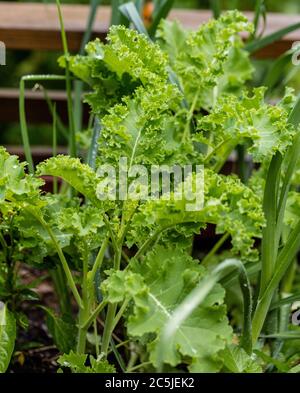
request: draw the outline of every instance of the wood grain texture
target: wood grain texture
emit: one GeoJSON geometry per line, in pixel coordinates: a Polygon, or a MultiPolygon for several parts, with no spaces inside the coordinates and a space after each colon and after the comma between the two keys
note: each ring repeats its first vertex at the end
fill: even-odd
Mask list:
{"type": "MultiPolygon", "coordinates": [[[[57,9],[55,4],[0,2],[0,41],[3,41],[8,49],[46,50],[51,51],[55,50],[62,51],[57,9]]],[[[75,52],[79,49],[89,12],[89,7],[85,5],[63,5],[62,10],[70,51],[75,52]]],[[[28,123],[48,123],[52,121],[48,108],[41,92],[26,92],[26,110],[28,123]]],[[[0,121],[4,123],[18,121],[18,101],[19,93],[17,89],[0,89],[0,121]]],[[[197,29],[199,25],[211,18],[211,12],[200,10],[183,10],[173,9],[168,19],[178,20],[187,28],[193,30],[197,29]]],[[[257,58],[275,58],[289,49],[295,41],[300,41],[300,29],[256,53],[257,58]]],[[[300,16],[268,13],[267,25],[265,34],[269,34],[288,25],[300,22],[300,16]]],[[[93,32],[93,37],[99,36],[103,40],[108,30],[111,12],[110,7],[103,6],[98,9],[93,32]]],[[[57,104],[57,110],[63,121],[67,123],[66,95],[62,92],[55,91],[49,93],[51,97],[57,104]]],[[[84,115],[86,120],[88,116],[88,109],[85,105],[84,115]]],[[[252,13],[246,13],[250,20],[254,17],[252,13]]]]}
{"type": "MultiPolygon", "coordinates": [[[[42,92],[36,91],[26,90],[25,94],[26,100],[25,99],[26,118],[29,124],[52,124],[52,118],[49,109],[42,92]]],[[[4,123],[19,122],[19,90],[12,88],[6,88],[4,89],[0,89],[0,121],[2,125],[4,123]]],[[[66,98],[66,93],[62,91],[52,91],[48,90],[48,95],[51,100],[56,103],[56,110],[62,121],[66,124],[68,123],[67,105],[66,98]]],[[[87,104],[84,104],[84,122],[87,123],[89,115],[89,108],[87,104]]]]}
{"type": "MultiPolygon", "coordinates": [[[[7,48],[14,49],[51,50],[61,50],[60,29],[58,19],[57,10],[55,4],[0,2],[0,40],[6,44],[7,48]]],[[[62,10],[68,39],[69,49],[76,52],[79,49],[88,16],[89,8],[87,5],[69,5],[62,5],[62,10]]],[[[200,10],[183,10],[173,9],[170,14],[170,20],[178,19],[186,28],[195,29],[201,24],[211,18],[211,12],[200,10]]],[[[278,42],[268,47],[259,53],[259,57],[277,57],[286,50],[289,49],[294,41],[300,41],[300,29],[288,35],[278,42]]],[[[267,22],[266,35],[289,25],[300,22],[300,16],[294,15],[287,15],[272,13],[268,13],[267,22]]],[[[94,26],[93,37],[99,36],[102,40],[107,32],[109,26],[111,7],[103,6],[98,9],[94,26]]],[[[251,20],[252,18],[252,13],[245,13],[251,20]]]]}

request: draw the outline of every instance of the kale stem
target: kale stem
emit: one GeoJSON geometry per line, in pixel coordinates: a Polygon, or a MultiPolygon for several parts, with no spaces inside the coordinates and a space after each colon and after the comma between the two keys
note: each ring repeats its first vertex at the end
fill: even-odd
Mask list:
{"type": "Polygon", "coordinates": [[[97,321],[95,318],[93,322],[94,336],[95,343],[96,357],[98,358],[100,354],[99,340],[98,336],[97,325],[97,321]]]}
{"type": "Polygon", "coordinates": [[[119,322],[127,307],[129,303],[129,301],[127,298],[123,303],[120,309],[114,319],[112,329],[113,331],[119,322]]]}
{"type": "Polygon", "coordinates": [[[143,367],[151,365],[152,363],[148,361],[149,362],[145,362],[135,366],[131,368],[127,369],[127,372],[132,372],[137,370],[143,367]]]}
{"type": "Polygon", "coordinates": [[[94,281],[95,276],[97,272],[101,267],[108,244],[108,235],[103,242],[100,249],[98,253],[94,264],[91,273],[90,271],[90,275],[89,279],[92,281],[94,281]]]}
{"type": "Polygon", "coordinates": [[[110,339],[111,337],[114,320],[117,308],[117,304],[109,304],[105,322],[104,331],[103,335],[102,342],[101,352],[107,355],[110,339]]]}
{"type": "Polygon", "coordinates": [[[106,301],[102,301],[95,309],[92,313],[88,318],[87,320],[83,322],[82,328],[89,328],[92,323],[97,317],[99,314],[104,308],[107,304],[107,302],[106,301]]]}
{"type": "Polygon", "coordinates": [[[76,286],[70,269],[67,262],[63,252],[51,228],[45,221],[42,216],[28,206],[24,208],[37,219],[48,233],[51,239],[56,250],[60,260],[67,279],[68,284],[70,288],[79,307],[81,308],[83,307],[83,303],[76,286]]]}
{"type": "Polygon", "coordinates": [[[110,222],[106,215],[104,213],[103,219],[106,226],[109,232],[113,247],[116,254],[118,253],[118,244],[114,233],[110,222]]]}
{"type": "Polygon", "coordinates": [[[3,248],[3,252],[4,252],[5,259],[7,258],[7,254],[8,246],[3,235],[1,231],[0,232],[0,242],[3,248]]]}
{"type": "MultiPolygon", "coordinates": [[[[117,304],[109,304],[106,318],[105,323],[103,336],[102,343],[102,347],[101,352],[103,352],[106,356],[107,354],[109,345],[112,333],[113,333],[114,327],[114,322],[117,308],[117,304]]],[[[122,242],[118,247],[114,257],[114,268],[117,272],[120,268],[120,266],[122,251],[122,242]]]]}
{"type": "Polygon", "coordinates": [[[82,322],[86,319],[89,314],[90,296],[91,296],[88,292],[89,285],[88,284],[88,250],[86,241],[84,245],[83,266],[82,283],[82,287],[83,307],[79,311],[79,323],[77,343],[77,353],[82,355],[85,351],[86,345],[86,338],[88,326],[82,326],[82,322]]]}
{"type": "Polygon", "coordinates": [[[190,129],[191,123],[195,109],[198,99],[200,91],[200,89],[198,89],[194,97],[194,99],[187,115],[187,119],[183,134],[182,139],[183,142],[187,140],[190,135],[190,129]]]}

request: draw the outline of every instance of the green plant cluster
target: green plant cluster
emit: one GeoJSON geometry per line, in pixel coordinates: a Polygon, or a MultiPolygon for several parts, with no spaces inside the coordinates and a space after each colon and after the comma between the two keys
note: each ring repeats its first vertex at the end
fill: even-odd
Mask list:
{"type": "MultiPolygon", "coordinates": [[[[289,323],[293,304],[299,294],[299,269],[297,255],[300,245],[299,151],[300,147],[299,115],[300,101],[289,88],[280,102],[272,106],[265,98],[265,88],[248,89],[254,71],[240,36],[241,32],[253,32],[254,28],[240,12],[231,11],[203,25],[196,31],[186,31],[180,24],[162,19],[155,34],[142,33],[122,26],[111,27],[105,44],[97,40],[88,43],[85,54],[70,56],[65,46],[65,55],[58,60],[66,72],[67,83],[71,75],[89,85],[89,93],[84,96],[96,121],[86,139],[88,153],[77,157],[78,140],[70,132],[70,156],[54,156],[34,168],[27,139],[24,113],[20,110],[30,174],[17,158],[0,149],[0,298],[0,371],[6,371],[13,353],[16,331],[27,328],[20,306],[24,300],[37,299],[33,288],[37,283],[24,287],[17,275],[19,265],[24,264],[45,270],[52,277],[59,300],[59,314],[43,305],[49,332],[62,355],[58,361],[62,371],[69,367],[73,372],[149,371],[232,372],[241,373],[270,371],[299,372],[300,328],[289,323]],[[204,165],[204,208],[196,212],[188,212],[186,199],[178,201],[172,193],[170,199],[147,200],[105,201],[98,199],[97,189],[101,180],[95,169],[105,163],[116,165],[121,157],[126,157],[131,165],[204,165]],[[238,146],[248,154],[243,158],[257,163],[257,168],[241,180],[238,176],[221,174],[221,169],[238,146]],[[197,260],[191,252],[194,237],[209,225],[214,225],[221,238],[209,253],[197,260]],[[44,193],[42,176],[53,176],[55,193],[44,193]],[[231,246],[225,252],[221,246],[229,238],[231,246]],[[58,187],[58,177],[63,183],[58,187]]],[[[194,171],[188,181],[194,184],[197,175],[194,171]]],[[[57,123],[54,109],[54,134],[57,123]]]]}

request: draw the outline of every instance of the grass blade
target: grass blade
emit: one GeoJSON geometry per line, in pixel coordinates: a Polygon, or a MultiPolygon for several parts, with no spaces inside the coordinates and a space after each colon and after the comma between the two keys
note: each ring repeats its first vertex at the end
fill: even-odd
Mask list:
{"type": "Polygon", "coordinates": [[[157,4],[155,8],[153,18],[154,16],[153,21],[150,28],[149,29],[149,33],[151,37],[154,37],[156,33],[158,27],[161,20],[167,17],[174,4],[174,0],[164,0],[164,1],[157,3],[157,4]]]}
{"type": "Polygon", "coordinates": [[[245,48],[248,52],[253,53],[259,50],[264,48],[269,45],[279,40],[286,35],[300,28],[300,23],[296,23],[285,28],[279,30],[273,33],[262,38],[257,39],[249,43],[245,46],[245,48]]]}
{"type": "Polygon", "coordinates": [[[265,338],[290,339],[300,339],[300,333],[296,331],[288,331],[286,332],[282,332],[277,334],[265,335],[261,335],[261,337],[265,338]]]}
{"type": "Polygon", "coordinates": [[[291,305],[293,302],[300,301],[300,292],[299,292],[295,294],[282,299],[278,301],[273,303],[270,309],[271,310],[278,308],[285,305],[291,305]]]}
{"type": "MultiPolygon", "coordinates": [[[[52,156],[55,157],[57,156],[57,136],[56,117],[56,105],[54,102],[53,111],[53,135],[52,152],[52,156]]],[[[53,180],[53,193],[57,195],[58,187],[57,177],[54,177],[53,180]]]]}
{"type": "Polygon", "coordinates": [[[28,130],[26,118],[25,103],[25,81],[43,81],[56,80],[54,81],[61,80],[66,80],[66,77],[61,75],[56,75],[27,75],[22,77],[20,81],[19,89],[20,93],[19,100],[19,108],[20,126],[22,139],[24,150],[26,160],[28,164],[29,173],[34,173],[34,166],[31,151],[28,130]]]}
{"type": "Polygon", "coordinates": [[[260,36],[262,35],[265,29],[266,23],[266,10],[265,1],[263,0],[256,0],[255,9],[255,13],[253,22],[254,26],[254,31],[252,36],[253,40],[257,35],[258,27],[259,27],[259,23],[261,16],[263,19],[263,28],[260,34],[258,35],[260,36]]]}
{"type": "Polygon", "coordinates": [[[65,68],[66,83],[67,99],[68,116],[69,122],[69,148],[71,156],[76,157],[77,155],[75,128],[74,114],[73,111],[72,89],[70,72],[69,67],[69,53],[68,49],[66,33],[65,31],[63,18],[61,10],[60,0],[56,0],[57,7],[59,18],[61,32],[61,36],[64,54],[66,63],[65,68]]]}
{"type": "MultiPolygon", "coordinates": [[[[49,109],[52,119],[53,119],[54,115],[54,104],[51,100],[46,89],[41,85],[38,85],[39,89],[43,92],[44,98],[46,102],[49,109]]],[[[67,142],[68,140],[68,133],[60,117],[56,111],[56,119],[57,129],[65,139],[67,142]]]]}
{"type": "Polygon", "coordinates": [[[290,234],[288,239],[285,245],[279,254],[276,263],[276,267],[273,275],[264,291],[262,295],[260,295],[257,304],[252,323],[252,327],[253,343],[255,343],[260,334],[271,303],[274,292],[275,291],[290,265],[293,261],[299,249],[300,245],[300,219],[298,223],[290,234]]]}
{"type": "Polygon", "coordinates": [[[144,0],[136,0],[135,3],[137,9],[140,15],[141,15],[143,8],[144,4],[144,0]]]}
{"type": "Polygon", "coordinates": [[[269,167],[266,183],[264,195],[263,207],[267,223],[263,229],[262,252],[262,267],[260,289],[260,295],[262,294],[273,274],[276,258],[277,258],[278,246],[276,234],[277,216],[278,194],[278,189],[280,182],[282,159],[281,153],[276,153],[273,157],[269,167]]]}
{"type": "Polygon", "coordinates": [[[34,173],[34,167],[31,150],[29,139],[25,109],[25,82],[24,78],[21,78],[20,83],[19,89],[20,93],[19,98],[19,108],[20,126],[25,157],[28,164],[29,173],[34,173]]]}
{"type": "Polygon", "coordinates": [[[145,26],[142,20],[134,3],[133,2],[129,2],[120,6],[119,9],[124,16],[133,24],[136,30],[140,33],[145,35],[150,39],[149,35],[145,26]]]}
{"type": "Polygon", "coordinates": [[[287,65],[289,65],[291,61],[291,57],[292,57],[295,50],[294,51],[293,49],[286,52],[273,62],[264,79],[263,80],[262,85],[268,87],[268,93],[282,81],[282,75],[283,71],[287,65]]]}
{"type": "Polygon", "coordinates": [[[213,13],[213,17],[216,19],[218,19],[220,17],[221,13],[221,7],[220,0],[210,0],[210,7],[213,13]]]}
{"type": "Polygon", "coordinates": [[[110,25],[123,25],[127,27],[129,27],[130,21],[121,13],[119,8],[122,2],[122,0],[112,0],[111,3],[112,7],[112,11],[110,25]]]}
{"type": "MultiPolygon", "coordinates": [[[[74,120],[76,133],[80,131],[82,126],[82,103],[83,81],[74,81],[74,120]]],[[[80,56],[84,54],[85,47],[91,37],[98,6],[101,4],[102,0],[90,0],[90,7],[88,19],[83,38],[81,44],[79,52],[80,56]]]]}

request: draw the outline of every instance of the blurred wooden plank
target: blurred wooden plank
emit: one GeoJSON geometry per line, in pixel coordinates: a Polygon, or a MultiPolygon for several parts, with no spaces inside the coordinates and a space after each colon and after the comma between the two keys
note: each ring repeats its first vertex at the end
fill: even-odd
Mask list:
{"type": "MultiPolygon", "coordinates": [[[[56,4],[28,3],[0,2],[0,40],[4,42],[7,48],[14,49],[55,50],[62,50],[61,44],[60,29],[56,4]]],[[[62,6],[65,27],[68,38],[69,49],[75,51],[79,49],[89,12],[89,7],[84,5],[72,5],[68,4],[62,6]]],[[[96,19],[94,31],[95,35],[103,37],[108,29],[110,17],[110,7],[99,7],[96,19]]]]}
{"type": "MultiPolygon", "coordinates": [[[[25,95],[26,99],[25,101],[26,117],[28,122],[33,124],[52,123],[52,118],[47,103],[45,102],[44,95],[41,91],[26,90],[25,95]]],[[[19,120],[19,89],[0,89],[0,108],[1,106],[0,119],[1,123],[18,122],[19,120]]],[[[57,112],[64,123],[67,124],[68,120],[66,98],[66,92],[60,91],[48,90],[48,95],[51,100],[56,103],[56,108],[57,112]]],[[[84,121],[87,122],[89,114],[89,110],[88,106],[84,104],[84,121]]]]}
{"type": "MultiPolygon", "coordinates": [[[[49,158],[53,155],[53,152],[52,147],[48,146],[37,145],[35,146],[31,146],[31,151],[34,158],[34,162],[37,163],[49,158]]],[[[25,155],[23,147],[19,145],[6,145],[5,147],[9,153],[14,155],[18,155],[22,161],[25,160],[25,155]]],[[[63,146],[57,146],[57,154],[68,154],[67,148],[63,146]]]]}
{"type": "MultiPolygon", "coordinates": [[[[0,2],[0,40],[6,44],[7,48],[14,49],[49,50],[61,50],[60,30],[56,8],[55,4],[0,2]]],[[[62,10],[68,39],[69,47],[70,51],[78,51],[85,28],[89,10],[88,5],[74,5],[68,4],[62,6],[62,10]]],[[[170,20],[178,19],[186,28],[195,29],[201,24],[211,18],[211,12],[202,10],[185,10],[173,9],[170,15],[170,20]]],[[[268,47],[263,51],[259,53],[259,57],[277,57],[292,46],[292,42],[300,41],[300,29],[289,34],[280,41],[268,47]]],[[[298,22],[300,22],[300,16],[296,15],[287,15],[272,13],[268,13],[267,22],[267,26],[265,34],[269,34],[277,30],[298,22]]],[[[103,6],[98,9],[95,24],[93,37],[97,36],[103,39],[109,27],[110,15],[111,12],[110,7],[103,6]]],[[[245,13],[251,20],[253,13],[245,13]]]]}

